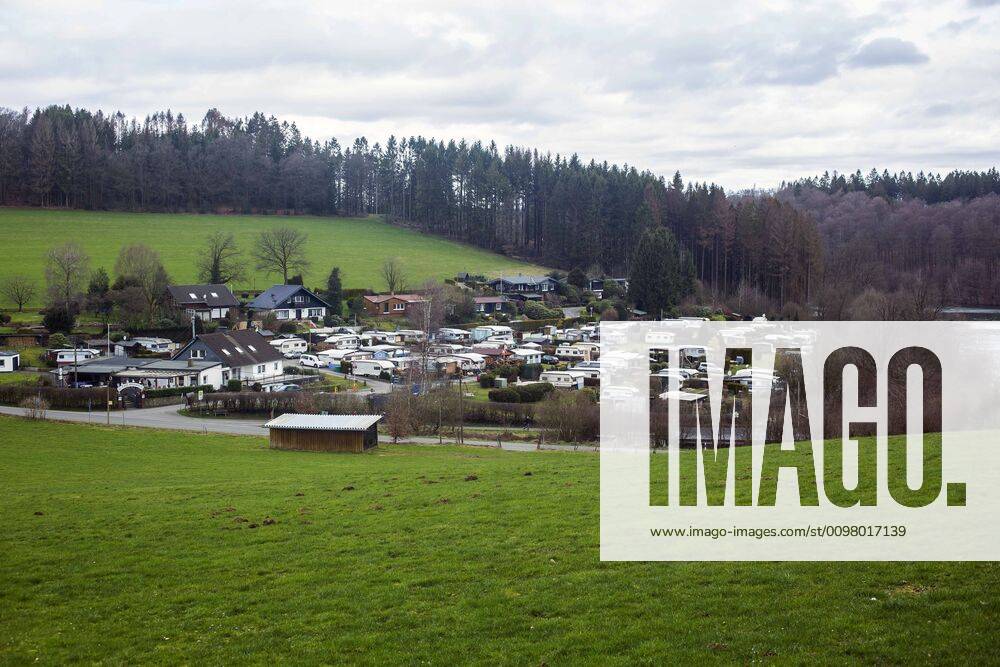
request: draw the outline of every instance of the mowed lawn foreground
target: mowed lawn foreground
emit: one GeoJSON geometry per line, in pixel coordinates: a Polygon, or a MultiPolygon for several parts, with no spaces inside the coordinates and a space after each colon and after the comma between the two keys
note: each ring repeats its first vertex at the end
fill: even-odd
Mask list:
{"type": "Polygon", "coordinates": [[[120,662],[269,663],[281,659],[298,663],[665,664],[669,661],[950,663],[998,661],[996,636],[999,571],[994,563],[601,563],[598,550],[598,455],[572,452],[522,453],[459,447],[383,446],[364,456],[268,451],[265,439],[36,422],[0,417],[0,663],[120,662]]]}
{"type": "MultiPolygon", "coordinates": [[[[425,280],[451,278],[461,271],[497,276],[501,273],[543,273],[545,269],[487,251],[385,223],[379,218],[346,218],[299,216],[246,216],[101,212],[7,208],[0,207],[0,228],[7,251],[0,263],[0,280],[15,274],[24,274],[37,279],[43,286],[46,251],[53,246],[67,241],[77,241],[91,257],[91,268],[102,266],[111,274],[120,248],[131,243],[142,243],[158,250],[172,279],[180,283],[196,282],[196,254],[205,246],[205,240],[216,231],[233,232],[247,260],[248,278],[235,286],[261,289],[281,280],[281,276],[257,271],[250,255],[254,240],[264,229],[289,226],[308,235],[308,258],[312,264],[304,275],[307,286],[323,286],[332,266],[340,266],[344,287],[385,289],[380,271],[384,259],[399,257],[412,287],[420,287],[425,280]]],[[[42,293],[35,299],[41,304],[42,293]]]]}

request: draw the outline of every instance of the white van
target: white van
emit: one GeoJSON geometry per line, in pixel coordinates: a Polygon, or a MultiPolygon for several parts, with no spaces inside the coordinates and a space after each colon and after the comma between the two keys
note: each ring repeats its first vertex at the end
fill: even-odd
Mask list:
{"type": "Polygon", "coordinates": [[[387,360],[365,359],[359,359],[351,362],[352,366],[352,374],[367,377],[380,377],[383,372],[392,373],[395,369],[395,365],[391,362],[387,360]]]}
{"type": "Polygon", "coordinates": [[[301,366],[315,368],[324,368],[327,366],[328,362],[321,359],[316,355],[308,354],[303,354],[298,359],[301,366]]]}

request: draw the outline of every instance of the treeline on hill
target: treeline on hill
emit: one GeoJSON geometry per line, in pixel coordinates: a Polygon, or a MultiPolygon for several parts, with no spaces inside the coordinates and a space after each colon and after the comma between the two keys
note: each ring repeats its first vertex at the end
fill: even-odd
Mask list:
{"type": "Polygon", "coordinates": [[[671,279],[632,298],[653,314],[690,293],[691,279],[697,279],[702,298],[746,312],[783,310],[787,317],[811,316],[809,305],[818,305],[820,317],[836,312],[853,316],[922,317],[943,301],[973,304],[997,303],[997,172],[954,172],[946,176],[879,173],[825,176],[795,182],[776,193],[727,194],[714,184],[684,183],[678,173],[669,181],[648,171],[511,147],[412,137],[371,144],[361,137],[348,147],[303,137],[296,126],[259,113],[232,120],[211,109],[197,125],[169,112],[154,113],[142,122],[66,106],[28,112],[0,109],[0,203],[124,210],[215,212],[270,212],[386,216],[390,220],[501,252],[532,258],[565,269],[584,269],[588,274],[637,277],[636,273],[670,273],[671,279]],[[637,250],[648,242],[669,253],[658,263],[637,250]],[[840,303],[872,289],[868,303],[840,303]]]}
{"type": "Polygon", "coordinates": [[[320,143],[304,137],[295,126],[258,113],[243,119],[227,119],[213,109],[195,126],[169,112],[155,113],[141,122],[116,115],[64,107],[29,111],[0,110],[0,199],[1,203],[100,209],[211,212],[284,212],[355,215],[375,213],[489,249],[539,259],[566,269],[577,267],[599,274],[628,275],[629,261],[641,235],[649,228],[665,225],[694,259],[696,277],[725,291],[743,282],[776,298],[805,301],[819,266],[818,238],[809,219],[771,197],[730,201],[719,186],[683,183],[678,173],[670,183],[647,171],[510,147],[412,137],[371,145],[362,137],[343,149],[335,139],[320,143]]]}
{"type": "MultiPolygon", "coordinates": [[[[932,315],[943,305],[1000,306],[1000,194],[992,192],[966,199],[958,198],[933,204],[908,194],[897,200],[872,194],[872,190],[845,191],[793,186],[778,192],[778,198],[809,214],[816,222],[824,245],[825,283],[816,296],[824,319],[921,319],[932,315]]],[[[967,182],[981,185],[996,177],[995,169],[967,182]]]]}

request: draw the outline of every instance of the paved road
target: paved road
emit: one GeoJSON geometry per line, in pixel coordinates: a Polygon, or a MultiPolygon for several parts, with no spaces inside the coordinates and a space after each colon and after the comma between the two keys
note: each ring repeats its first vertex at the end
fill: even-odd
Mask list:
{"type": "MultiPolygon", "coordinates": [[[[112,412],[110,425],[228,434],[264,437],[268,431],[262,427],[266,420],[259,419],[205,418],[188,417],[177,413],[181,406],[172,405],[153,408],[146,408],[112,412]]],[[[106,413],[98,412],[92,413],[49,409],[45,414],[48,420],[82,423],[107,424],[106,413]]],[[[513,451],[536,451],[536,443],[511,441],[502,443],[502,449],[513,451]]],[[[567,451],[597,451],[596,447],[588,446],[546,445],[544,449],[567,451]]],[[[404,439],[407,443],[439,445],[439,438],[415,436],[404,439]]],[[[472,446],[497,447],[496,441],[465,439],[465,445],[472,446]]],[[[0,406],[0,414],[23,416],[23,408],[0,406]]],[[[379,442],[391,443],[391,438],[380,433],[379,442]]],[[[442,444],[454,444],[454,440],[445,438],[442,444]]]]}

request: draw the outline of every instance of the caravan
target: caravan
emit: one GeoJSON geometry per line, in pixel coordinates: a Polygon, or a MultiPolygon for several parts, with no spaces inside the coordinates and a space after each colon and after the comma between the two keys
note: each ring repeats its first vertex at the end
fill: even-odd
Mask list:
{"type": "Polygon", "coordinates": [[[352,369],[352,374],[359,376],[379,378],[385,373],[392,374],[396,367],[392,362],[382,359],[358,359],[351,361],[352,369]]]}
{"type": "Polygon", "coordinates": [[[268,342],[274,347],[286,358],[297,358],[308,350],[308,343],[303,339],[294,337],[288,338],[277,338],[268,342]]]}

